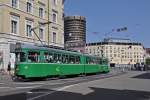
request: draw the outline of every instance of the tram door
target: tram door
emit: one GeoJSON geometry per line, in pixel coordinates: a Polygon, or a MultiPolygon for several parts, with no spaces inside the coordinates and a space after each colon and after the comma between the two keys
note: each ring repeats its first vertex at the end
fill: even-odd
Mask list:
{"type": "Polygon", "coordinates": [[[11,68],[14,69],[15,65],[15,64],[16,58],[15,60],[16,56],[15,53],[10,53],[10,60],[11,68]]]}

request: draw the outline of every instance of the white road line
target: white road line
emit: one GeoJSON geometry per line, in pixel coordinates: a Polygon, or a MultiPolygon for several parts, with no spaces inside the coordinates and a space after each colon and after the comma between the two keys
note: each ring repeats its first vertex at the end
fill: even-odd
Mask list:
{"type": "Polygon", "coordinates": [[[47,85],[55,85],[64,84],[68,82],[62,82],[60,83],[47,83],[47,85]]]}
{"type": "Polygon", "coordinates": [[[38,86],[30,86],[28,87],[14,87],[17,89],[24,89],[33,88],[40,87],[38,86]]]}
{"type": "Polygon", "coordinates": [[[5,83],[0,83],[0,85],[3,84],[5,83]]]}
{"type": "Polygon", "coordinates": [[[12,87],[0,87],[0,89],[10,88],[12,87]]]}
{"type": "MultiPolygon", "coordinates": [[[[62,91],[68,88],[72,87],[76,85],[77,85],[79,84],[75,84],[66,86],[60,88],[54,89],[52,90],[56,90],[45,94],[44,94],[31,98],[27,99],[29,100],[32,100],[46,96],[57,92],[60,91],[62,91]]],[[[35,92],[33,92],[26,92],[30,94],[33,93],[35,92]]]]}
{"type": "MultiPolygon", "coordinates": [[[[27,99],[28,100],[32,100],[40,98],[46,96],[50,94],[52,94],[58,91],[54,91],[44,94],[31,98],[27,99]]],[[[28,93],[28,92],[27,91],[27,93],[28,93]]],[[[29,93],[30,93],[30,92],[29,91],[29,93]]],[[[31,91],[31,93],[32,93],[32,92],[31,91]]]]}
{"type": "Polygon", "coordinates": [[[25,87],[27,86],[23,87],[0,87],[0,89],[11,88],[12,89],[16,89],[14,90],[19,89],[23,89],[34,88],[42,86],[40,85],[36,86],[29,86],[25,87]]]}
{"type": "Polygon", "coordinates": [[[66,86],[56,89],[56,91],[63,91],[64,90],[75,86],[79,84],[72,84],[74,85],[70,85],[66,86]]]}
{"type": "Polygon", "coordinates": [[[57,83],[51,82],[47,82],[45,83],[12,83],[14,84],[21,85],[25,84],[23,85],[55,85],[67,83],[65,82],[58,83],[57,81],[57,83]]]}
{"type": "Polygon", "coordinates": [[[24,84],[31,85],[42,84],[46,84],[44,83],[12,83],[15,84],[24,84]]]}

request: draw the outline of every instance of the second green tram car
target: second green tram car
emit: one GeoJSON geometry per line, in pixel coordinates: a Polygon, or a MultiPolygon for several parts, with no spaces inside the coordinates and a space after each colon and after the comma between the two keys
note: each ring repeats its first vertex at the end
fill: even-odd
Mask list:
{"type": "Polygon", "coordinates": [[[18,47],[17,47],[15,51],[16,55],[16,61],[15,76],[23,78],[41,78],[57,76],[72,75],[87,74],[105,72],[109,72],[108,61],[107,59],[102,58],[85,54],[84,54],[77,52],[63,50],[51,48],[42,47],[30,45],[28,45],[23,44],[18,47]]]}

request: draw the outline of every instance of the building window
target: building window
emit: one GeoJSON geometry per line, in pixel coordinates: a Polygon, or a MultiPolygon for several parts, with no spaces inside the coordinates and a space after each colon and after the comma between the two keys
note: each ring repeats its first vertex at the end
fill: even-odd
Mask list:
{"type": "Polygon", "coordinates": [[[54,23],[57,23],[57,14],[55,13],[53,13],[52,16],[53,19],[52,19],[54,23]]]}
{"type": "Polygon", "coordinates": [[[26,36],[31,37],[32,37],[32,33],[31,29],[33,26],[33,22],[28,20],[26,20],[26,26],[25,24],[26,28],[26,36]]]}
{"type": "Polygon", "coordinates": [[[33,6],[32,0],[27,0],[27,11],[28,13],[32,13],[33,8],[32,4],[33,6]]]}
{"type": "Polygon", "coordinates": [[[12,15],[11,18],[11,33],[17,34],[19,31],[19,17],[15,16],[12,15]]]}
{"type": "Polygon", "coordinates": [[[19,8],[19,0],[11,0],[12,4],[12,7],[15,8],[19,8]]]}
{"type": "Polygon", "coordinates": [[[39,37],[40,39],[44,39],[44,30],[41,26],[39,29],[39,37]]]}
{"type": "Polygon", "coordinates": [[[39,10],[39,16],[40,18],[44,18],[44,9],[40,7],[39,10]]]}
{"type": "Polygon", "coordinates": [[[65,0],[62,0],[62,6],[64,4],[65,0]]]}
{"type": "Polygon", "coordinates": [[[53,43],[56,43],[56,34],[57,33],[53,32],[53,43]]]}
{"type": "Polygon", "coordinates": [[[54,6],[55,5],[56,7],[57,3],[57,0],[52,0],[54,6]]]}

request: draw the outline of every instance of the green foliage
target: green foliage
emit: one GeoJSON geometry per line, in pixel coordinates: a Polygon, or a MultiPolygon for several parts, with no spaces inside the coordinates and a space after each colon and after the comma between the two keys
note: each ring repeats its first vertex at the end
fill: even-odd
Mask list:
{"type": "Polygon", "coordinates": [[[150,65],[150,57],[148,58],[146,58],[146,65],[150,65]]]}

